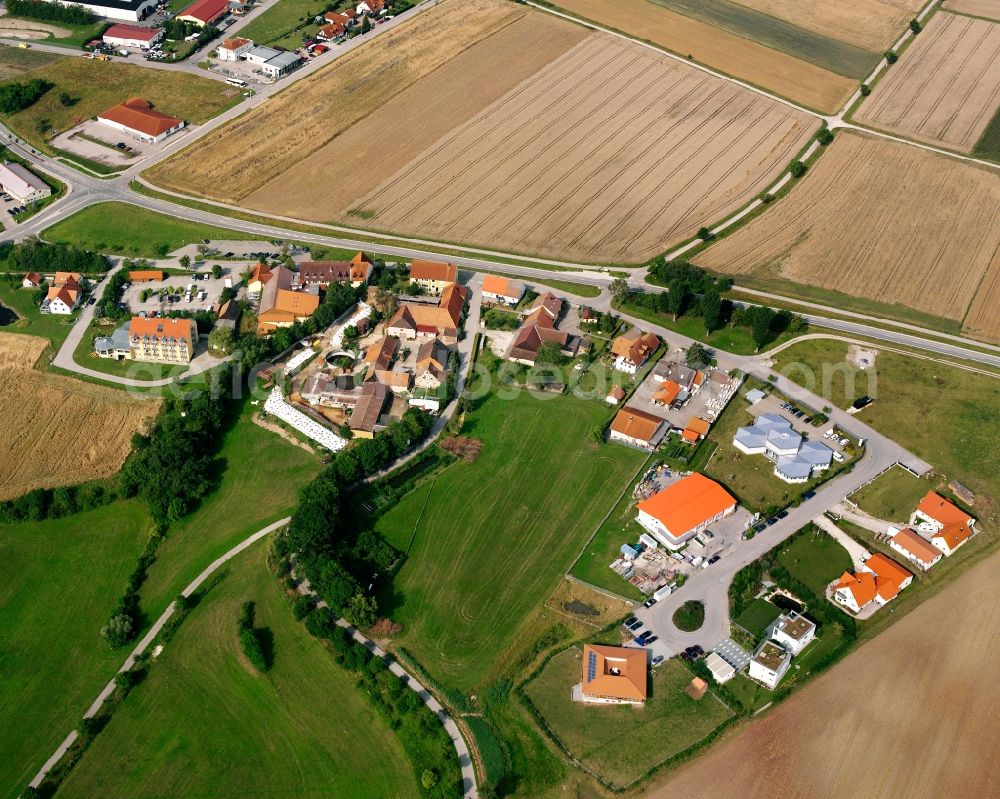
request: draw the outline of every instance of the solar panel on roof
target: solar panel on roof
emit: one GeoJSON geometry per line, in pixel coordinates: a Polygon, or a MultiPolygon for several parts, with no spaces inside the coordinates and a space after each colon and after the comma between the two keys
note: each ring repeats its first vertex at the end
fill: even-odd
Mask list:
{"type": "Polygon", "coordinates": [[[592,652],[588,652],[587,677],[587,681],[589,682],[593,681],[596,675],[597,661],[596,653],[592,652]]]}

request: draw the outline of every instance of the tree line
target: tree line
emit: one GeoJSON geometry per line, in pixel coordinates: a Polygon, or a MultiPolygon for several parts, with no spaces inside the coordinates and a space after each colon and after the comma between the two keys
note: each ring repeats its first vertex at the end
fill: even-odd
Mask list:
{"type": "Polygon", "coordinates": [[[36,77],[24,83],[14,82],[0,85],[0,112],[7,114],[13,114],[26,109],[31,106],[44,94],[53,87],[52,83],[36,77]]]}
{"type": "Polygon", "coordinates": [[[6,7],[9,15],[39,20],[62,22],[79,25],[87,25],[95,22],[98,18],[81,4],[64,5],[52,2],[39,2],[35,0],[6,0],[6,7]]]}

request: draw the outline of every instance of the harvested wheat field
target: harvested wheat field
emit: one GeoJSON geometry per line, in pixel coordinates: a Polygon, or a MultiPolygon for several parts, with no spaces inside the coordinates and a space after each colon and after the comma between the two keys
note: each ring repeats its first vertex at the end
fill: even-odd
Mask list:
{"type": "Polygon", "coordinates": [[[784,20],[808,30],[843,41],[876,52],[881,52],[890,47],[908,27],[908,23],[925,4],[926,0],[843,0],[839,2],[804,2],[800,0],[732,0],[739,4],[784,20]]]}
{"type": "Polygon", "coordinates": [[[380,229],[590,262],[636,262],[645,260],[737,208],[761,191],[802,147],[815,127],[811,118],[648,49],[607,34],[594,34],[465,124],[455,129],[362,200],[351,205],[380,229]]]}
{"type": "MultiPolygon", "coordinates": [[[[534,12],[505,0],[444,0],[435,7],[357,49],[270,99],[266,104],[221,127],[188,148],[145,173],[147,178],[166,188],[235,203],[295,167],[358,122],[379,110],[404,90],[433,73],[479,41],[500,34],[505,27],[534,12]]],[[[326,173],[305,175],[304,183],[319,183],[328,176],[362,169],[351,152],[339,151],[323,167],[326,173]]],[[[405,144],[415,120],[411,118],[393,119],[394,144],[405,144]]],[[[286,183],[277,203],[296,196],[304,185],[286,183]]],[[[452,94],[437,99],[438,104],[449,101],[465,102],[452,94]]],[[[272,211],[269,205],[259,210],[272,211]]]]}
{"type": "Polygon", "coordinates": [[[953,14],[939,13],[932,20],[854,115],[856,121],[924,142],[951,147],[967,153],[971,151],[1000,105],[1000,24],[953,14]]]}
{"type": "Polygon", "coordinates": [[[0,500],[14,498],[36,487],[55,487],[108,476],[116,473],[128,452],[132,434],[142,429],[145,420],[155,415],[159,405],[158,401],[138,400],[123,392],[36,370],[32,367],[49,342],[39,337],[3,333],[0,337],[0,404],[5,410],[3,418],[4,457],[0,461],[0,500]]]}
{"type": "Polygon", "coordinates": [[[834,290],[888,304],[898,303],[929,314],[962,321],[982,278],[1000,258],[1000,173],[904,144],[842,131],[817,163],[788,196],[753,221],[695,258],[698,264],[720,272],[778,278],[834,290]]]}
{"type": "Polygon", "coordinates": [[[947,10],[996,20],[1000,20],[1000,0],[947,0],[942,6],[947,10]]]}
{"type": "Polygon", "coordinates": [[[994,258],[991,266],[982,280],[963,324],[963,332],[980,339],[1000,344],[1000,256],[994,258]]]}
{"type": "Polygon", "coordinates": [[[1000,555],[992,556],[811,683],[779,707],[682,769],[676,776],[648,793],[647,799],[716,799],[725,795],[747,799],[837,799],[846,795],[875,799],[996,796],[1000,778],[1000,760],[992,755],[993,743],[1000,734],[1000,692],[996,687],[1000,649],[1000,598],[995,587],[1000,555]]]}
{"type": "Polygon", "coordinates": [[[856,88],[857,81],[736,34],[729,32],[644,0],[557,0],[556,5],[567,11],[601,25],[653,43],[682,56],[688,56],[717,70],[758,86],[807,107],[826,113],[833,113],[839,110],[856,88]]]}

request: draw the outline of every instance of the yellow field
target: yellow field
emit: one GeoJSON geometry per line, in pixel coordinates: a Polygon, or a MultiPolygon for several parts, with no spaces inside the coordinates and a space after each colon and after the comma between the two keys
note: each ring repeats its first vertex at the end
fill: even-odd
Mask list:
{"type": "Polygon", "coordinates": [[[1000,254],[993,261],[982,280],[971,306],[963,322],[963,331],[974,337],[1000,344],[1000,254]]]}
{"type": "MultiPolygon", "coordinates": [[[[890,304],[897,303],[934,315],[962,321],[986,272],[1000,268],[1000,178],[997,173],[907,145],[842,131],[814,167],[787,197],[749,224],[695,258],[699,264],[721,272],[781,278],[890,304]]],[[[1000,314],[994,313],[995,325],[1000,326],[1000,314]]]]}
{"type": "Polygon", "coordinates": [[[0,404],[4,409],[2,433],[4,457],[0,461],[0,499],[11,499],[34,488],[67,485],[115,474],[128,453],[132,434],[142,429],[145,421],[156,415],[159,401],[138,400],[121,391],[35,370],[33,365],[48,345],[48,340],[38,337],[3,333],[0,337],[0,404]]]}
{"type": "Polygon", "coordinates": [[[724,796],[758,799],[792,798],[828,799],[848,795],[874,799],[995,796],[1000,780],[1000,760],[992,755],[993,743],[1000,734],[1000,693],[992,686],[1000,650],[1000,599],[995,589],[1000,556],[994,555],[870,642],[861,647],[778,708],[682,769],[678,774],[647,794],[648,799],[717,799],[724,796]]]}
{"type": "Polygon", "coordinates": [[[948,0],[942,5],[947,9],[953,11],[996,20],[1000,20],[1000,0],[948,0]]]}
{"type": "Polygon", "coordinates": [[[968,153],[972,150],[1000,104],[1000,24],[947,13],[937,13],[898,62],[877,85],[855,114],[855,119],[862,123],[931,144],[939,144],[968,153]]]}
{"type": "Polygon", "coordinates": [[[837,112],[856,88],[855,81],[794,57],[656,5],[646,0],[557,0],[560,8],[599,24],[648,41],[684,56],[689,55],[701,63],[806,106],[825,113],[837,112]]]}
{"type": "MultiPolygon", "coordinates": [[[[925,0],[849,0],[838,2],[805,2],[801,0],[732,0],[739,4],[784,20],[807,30],[877,52],[887,49],[894,43],[907,27],[908,23],[925,4],[925,0]]],[[[969,2],[989,2],[992,0],[965,0],[969,2]]]]}

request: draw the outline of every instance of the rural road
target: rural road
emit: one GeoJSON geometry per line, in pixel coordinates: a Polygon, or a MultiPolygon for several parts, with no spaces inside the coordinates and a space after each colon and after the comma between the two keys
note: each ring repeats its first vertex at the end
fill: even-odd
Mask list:
{"type": "MultiPolygon", "coordinates": [[[[463,796],[467,799],[477,799],[478,795],[472,761],[468,748],[455,723],[437,701],[424,687],[394,659],[389,665],[390,671],[418,694],[424,703],[439,719],[451,738],[456,750],[462,770],[463,782],[463,796]]],[[[242,541],[215,560],[180,592],[185,598],[189,597],[201,587],[207,579],[233,558],[257,542],[289,523],[291,517],[285,517],[268,525],[242,541]]],[[[150,646],[176,611],[176,603],[172,601],[126,658],[118,673],[122,673],[131,669],[137,660],[150,646]]],[[[36,789],[79,736],[74,728],[44,764],[28,785],[36,789]]],[[[338,619],[337,624],[350,630],[354,638],[379,657],[386,659],[387,653],[343,619],[338,619]]],[[[82,718],[87,719],[95,716],[117,687],[113,678],[85,712],[82,718]]],[[[312,593],[305,582],[306,592],[312,593]]],[[[322,601],[318,605],[326,607],[326,603],[322,601]]]]}

